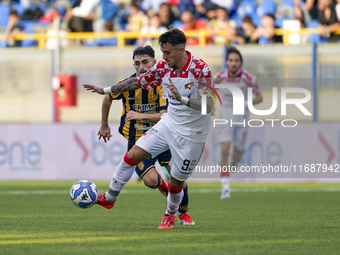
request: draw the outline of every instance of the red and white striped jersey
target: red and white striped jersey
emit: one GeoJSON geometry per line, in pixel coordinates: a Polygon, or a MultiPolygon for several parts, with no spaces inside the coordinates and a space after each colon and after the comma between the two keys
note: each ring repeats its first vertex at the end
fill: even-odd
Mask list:
{"type": "Polygon", "coordinates": [[[214,76],[215,80],[215,84],[221,84],[225,82],[230,83],[236,86],[241,88],[245,86],[248,87],[252,87],[253,91],[254,94],[257,95],[261,92],[259,87],[257,83],[256,77],[252,75],[245,70],[243,69],[239,69],[236,74],[236,78],[231,78],[229,74],[228,69],[226,69],[214,76]]]}
{"type": "Polygon", "coordinates": [[[207,136],[209,131],[210,118],[210,114],[205,115],[201,115],[201,111],[195,110],[179,102],[172,97],[170,90],[165,86],[169,84],[169,77],[181,96],[194,98],[195,93],[195,98],[199,99],[198,88],[194,89],[191,85],[194,81],[198,81],[203,84],[211,84],[212,75],[209,66],[202,60],[194,56],[189,52],[187,51],[189,59],[185,66],[181,70],[177,70],[168,66],[167,62],[164,60],[157,63],[147,72],[137,78],[138,83],[143,89],[147,89],[162,85],[165,92],[168,98],[168,112],[162,115],[162,120],[167,122],[172,131],[184,138],[193,142],[203,142],[207,136]]]}
{"type": "MultiPolygon", "coordinates": [[[[214,76],[215,80],[214,79],[215,84],[230,84],[235,86],[239,88],[243,91],[244,96],[244,100],[247,101],[248,97],[247,89],[251,86],[253,94],[258,95],[262,92],[261,91],[258,85],[256,77],[252,75],[243,69],[239,69],[235,75],[236,77],[231,78],[229,74],[228,69],[226,69],[214,76]]],[[[233,118],[237,118],[232,113],[233,97],[231,91],[228,89],[219,89],[219,94],[221,98],[222,103],[222,107],[220,111],[220,117],[226,119],[233,118]]],[[[248,117],[249,115],[249,109],[245,107],[245,116],[248,117]]]]}

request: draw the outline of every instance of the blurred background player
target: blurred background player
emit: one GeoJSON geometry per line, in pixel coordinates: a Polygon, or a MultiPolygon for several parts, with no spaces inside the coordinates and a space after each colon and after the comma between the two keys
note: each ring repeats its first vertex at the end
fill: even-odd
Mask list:
{"type": "Polygon", "coordinates": [[[207,114],[201,114],[201,99],[197,96],[198,89],[189,85],[195,80],[206,87],[210,86],[212,77],[209,66],[202,60],[193,56],[186,48],[186,36],[180,29],[171,29],[160,36],[159,41],[163,55],[163,60],[154,65],[148,72],[137,77],[132,77],[110,87],[102,88],[87,84],[83,85],[85,89],[102,95],[112,93],[136,90],[140,88],[147,89],[154,88],[165,84],[169,102],[168,112],[163,114],[161,120],[146,132],[123,158],[112,178],[108,191],[104,194],[100,194],[97,203],[106,208],[112,208],[120,192],[132,176],[134,167],[141,161],[151,157],[155,157],[168,149],[171,151],[169,190],[167,198],[167,208],[158,229],[172,229],[176,221],[175,217],[184,194],[183,189],[184,184],[191,174],[202,154],[206,137],[208,136],[210,124],[210,113],[213,107],[212,98],[207,97],[207,114]]]}
{"type": "MultiPolygon", "coordinates": [[[[137,140],[156,123],[160,120],[162,114],[167,111],[167,100],[163,88],[160,86],[146,90],[140,88],[133,91],[118,93],[113,93],[105,95],[102,106],[102,112],[101,127],[98,133],[99,139],[103,138],[104,142],[110,141],[111,131],[108,122],[109,111],[113,100],[123,100],[123,110],[120,123],[119,131],[128,141],[128,150],[129,152],[137,140]]],[[[135,171],[147,187],[154,189],[158,188],[163,195],[168,196],[168,188],[166,183],[161,176],[156,170],[155,165],[156,160],[170,172],[169,164],[171,157],[170,149],[155,157],[144,160],[135,167],[135,171]]],[[[154,49],[150,46],[136,48],[133,52],[134,67],[136,72],[129,77],[137,77],[145,73],[156,63],[154,49]]],[[[178,211],[180,222],[184,225],[193,225],[195,224],[187,213],[188,207],[188,188],[186,182],[183,189],[184,195],[178,211]]]]}
{"type": "MultiPolygon", "coordinates": [[[[228,83],[236,86],[243,91],[245,100],[245,114],[241,115],[233,116],[233,100],[231,92],[227,89],[221,90],[219,94],[223,103],[220,110],[219,119],[227,119],[229,124],[231,119],[235,123],[241,123],[230,126],[224,125],[218,132],[218,138],[221,144],[222,150],[220,167],[229,166],[229,160],[228,160],[231,143],[233,143],[233,152],[231,158],[231,166],[237,167],[237,165],[240,161],[245,147],[247,135],[247,125],[242,125],[243,122],[247,123],[249,118],[249,110],[247,106],[247,88],[251,87],[255,97],[253,100],[253,105],[263,102],[262,95],[255,76],[253,76],[241,68],[243,63],[243,59],[241,54],[235,47],[230,47],[227,49],[226,60],[226,64],[227,68],[219,73],[215,77],[215,83],[218,84],[228,83]]],[[[230,198],[230,172],[223,172],[222,170],[221,174],[222,192],[221,199],[225,199],[230,198]]]]}

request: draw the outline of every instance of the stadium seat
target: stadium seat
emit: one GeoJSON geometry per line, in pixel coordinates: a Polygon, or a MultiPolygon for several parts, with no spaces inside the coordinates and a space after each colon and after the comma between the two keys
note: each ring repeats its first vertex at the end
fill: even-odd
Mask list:
{"type": "Polygon", "coordinates": [[[294,0],[281,0],[278,4],[277,6],[281,6],[279,5],[284,6],[289,6],[294,7],[294,0]]]}
{"type": "Polygon", "coordinates": [[[277,6],[275,16],[275,25],[280,28],[282,28],[282,24],[283,20],[291,20],[295,18],[294,4],[294,0],[282,0],[277,6]]]}
{"type": "Polygon", "coordinates": [[[259,5],[257,8],[257,16],[258,14],[259,18],[262,18],[264,15],[269,14],[275,15],[276,9],[276,5],[274,1],[270,0],[263,0],[259,5]]]}
{"type": "Polygon", "coordinates": [[[21,16],[24,12],[24,11],[27,9],[23,6],[19,4],[21,3],[17,4],[18,3],[12,5],[12,9],[16,10],[19,16],[21,16]]]}
{"type": "Polygon", "coordinates": [[[239,6],[237,10],[238,15],[241,19],[246,16],[250,16],[252,17],[256,13],[256,9],[257,5],[255,1],[243,0],[242,0],[239,5],[239,6]]]}
{"type": "MultiPolygon", "coordinates": [[[[7,46],[7,42],[4,40],[0,40],[0,48],[6,48],[7,46]]],[[[2,32],[1,30],[2,34],[4,34],[5,30],[5,29],[4,27],[2,32]]]]}
{"type": "Polygon", "coordinates": [[[183,27],[184,23],[183,22],[179,20],[175,20],[172,24],[173,29],[174,28],[181,29],[183,27]]]}
{"type": "Polygon", "coordinates": [[[250,16],[252,19],[255,25],[255,23],[257,23],[258,18],[256,12],[256,8],[257,6],[256,1],[248,0],[242,0],[239,5],[238,9],[237,10],[237,14],[233,17],[229,17],[232,19],[236,20],[238,28],[239,27],[240,27],[242,23],[242,19],[246,16],[250,16]]]}
{"type": "Polygon", "coordinates": [[[86,42],[85,41],[84,46],[88,47],[105,46],[117,46],[118,43],[117,38],[97,38],[91,42],[86,42]]]}
{"type": "Polygon", "coordinates": [[[66,12],[66,7],[62,5],[61,5],[57,7],[57,9],[60,15],[64,16],[66,12]]]}
{"type": "Polygon", "coordinates": [[[269,40],[266,38],[262,36],[260,37],[259,38],[258,43],[261,45],[265,45],[269,44],[269,40]]]}
{"type": "Polygon", "coordinates": [[[0,26],[4,26],[7,25],[8,19],[8,17],[10,13],[10,5],[8,4],[0,4],[0,26]]]}
{"type": "MultiPolygon", "coordinates": [[[[25,47],[36,46],[37,44],[38,43],[34,40],[28,39],[24,40],[22,40],[21,45],[21,47],[25,47]]],[[[28,23],[28,22],[23,25],[25,28],[26,33],[29,34],[33,34],[34,32],[34,30],[33,23],[28,23]]]]}
{"type": "Polygon", "coordinates": [[[2,40],[0,40],[0,48],[6,48],[7,46],[7,45],[6,41],[2,40]]]}
{"type": "MultiPolygon", "coordinates": [[[[310,34],[309,39],[310,43],[318,43],[316,44],[323,43],[328,43],[328,40],[326,39],[322,39],[320,34],[310,34]]],[[[309,28],[313,29],[318,28],[318,20],[311,20],[307,27],[308,28],[309,28]]]]}
{"type": "Polygon", "coordinates": [[[44,13],[47,8],[47,4],[45,3],[39,3],[38,8],[44,13]]]}

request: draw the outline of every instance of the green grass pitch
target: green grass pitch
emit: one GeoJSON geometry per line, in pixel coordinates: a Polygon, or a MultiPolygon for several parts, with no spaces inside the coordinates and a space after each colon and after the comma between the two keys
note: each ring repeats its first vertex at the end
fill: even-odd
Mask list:
{"type": "MultiPolygon", "coordinates": [[[[147,189],[142,183],[128,183],[111,211],[96,205],[84,210],[73,205],[69,197],[69,190],[73,183],[69,182],[0,182],[0,255],[39,254],[89,254],[93,255],[106,254],[156,254],[161,255],[172,254],[214,254],[340,254],[340,184],[320,184],[314,183],[292,184],[278,184],[236,183],[232,184],[232,198],[228,200],[220,200],[220,183],[189,183],[189,213],[197,224],[193,226],[183,226],[177,221],[173,229],[157,230],[166,207],[166,199],[156,190],[147,189]]],[[[106,189],[109,183],[95,182],[102,193],[106,189]]]]}

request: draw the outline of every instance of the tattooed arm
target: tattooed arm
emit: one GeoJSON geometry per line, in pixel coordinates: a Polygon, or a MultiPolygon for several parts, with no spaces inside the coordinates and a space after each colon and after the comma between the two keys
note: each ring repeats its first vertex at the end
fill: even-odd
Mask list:
{"type": "Polygon", "coordinates": [[[85,89],[90,91],[94,93],[95,92],[102,95],[110,93],[118,93],[127,91],[131,91],[141,88],[137,81],[137,79],[136,77],[132,77],[132,78],[127,79],[112,86],[107,88],[102,88],[92,85],[88,84],[84,84],[83,86],[85,89]],[[111,91],[104,91],[104,89],[107,90],[111,89],[111,91]]]}

